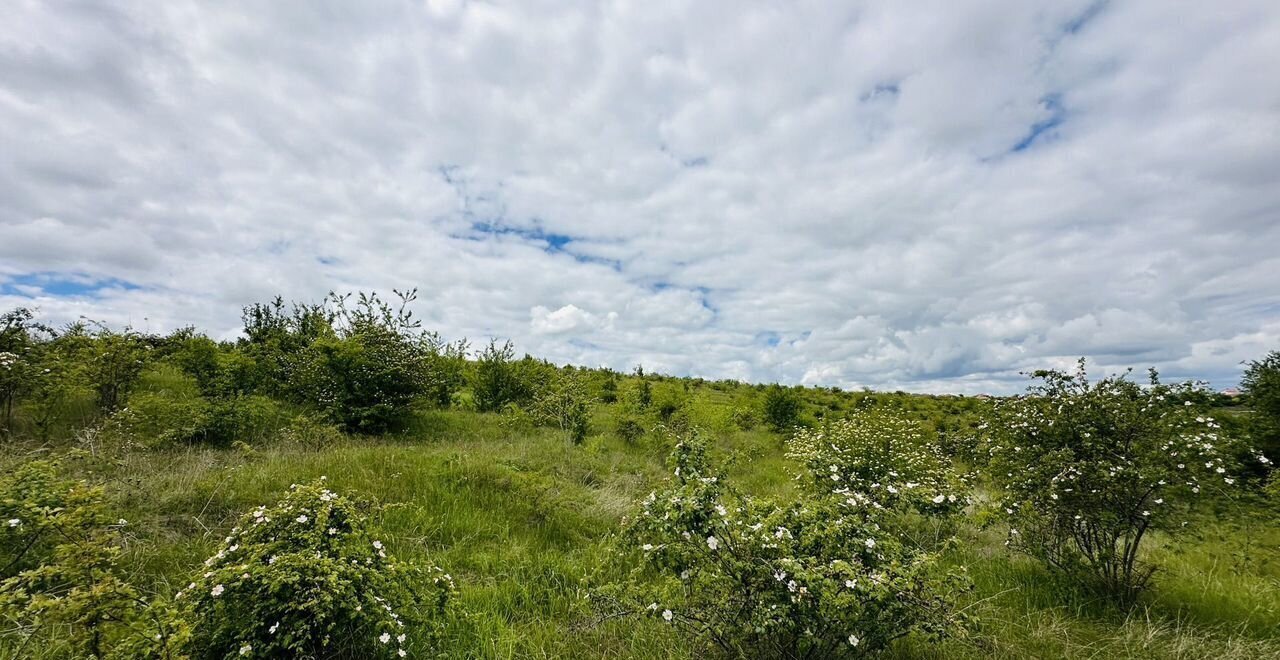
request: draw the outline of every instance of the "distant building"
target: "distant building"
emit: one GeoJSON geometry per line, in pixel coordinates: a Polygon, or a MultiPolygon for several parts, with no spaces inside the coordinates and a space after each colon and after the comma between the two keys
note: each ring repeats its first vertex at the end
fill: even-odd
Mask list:
{"type": "Polygon", "coordinates": [[[1237,398],[1243,395],[1243,392],[1237,388],[1233,387],[1223,389],[1220,394],[1229,398],[1237,398]]]}

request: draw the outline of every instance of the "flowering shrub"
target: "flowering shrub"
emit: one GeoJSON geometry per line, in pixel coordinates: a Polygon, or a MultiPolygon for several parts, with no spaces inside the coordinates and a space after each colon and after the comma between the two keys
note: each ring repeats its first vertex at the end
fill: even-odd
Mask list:
{"type": "Polygon", "coordinates": [[[955,631],[960,620],[950,604],[962,581],[938,571],[934,556],[906,545],[877,522],[876,508],[819,493],[784,507],[737,496],[708,465],[703,442],[690,437],[678,443],[672,456],[675,478],[667,490],[649,495],[624,535],[641,559],[625,592],[633,608],[685,629],[724,655],[739,657],[847,657],[881,649],[894,639],[913,633],[936,637],[955,631]]]}
{"type": "Polygon", "coordinates": [[[1082,360],[1076,374],[1043,370],[1033,375],[1042,381],[1025,396],[996,405],[992,420],[982,427],[993,478],[1006,492],[1000,507],[1010,526],[1008,545],[1038,558],[1054,569],[1069,572],[1125,602],[1132,601],[1148,582],[1155,568],[1143,562],[1140,549],[1149,532],[1158,529],[1176,535],[1194,498],[1206,490],[1234,486],[1231,440],[1223,436],[1220,424],[1193,403],[1194,385],[1169,386],[1159,383],[1153,371],[1150,387],[1142,387],[1120,375],[1089,383],[1082,360]]]}
{"type": "Polygon", "coordinates": [[[0,572],[0,612],[28,636],[55,625],[60,627],[59,640],[79,657],[100,657],[129,634],[129,626],[142,602],[134,589],[117,574],[121,543],[120,531],[128,522],[109,517],[102,488],[58,477],[55,463],[36,461],[22,465],[0,483],[0,572]]]}
{"type": "Polygon", "coordinates": [[[588,434],[590,413],[587,403],[587,393],[581,379],[574,373],[558,374],[558,375],[535,396],[532,407],[533,417],[539,425],[557,428],[568,435],[575,443],[582,443],[588,434]]]}
{"type": "Polygon", "coordinates": [[[410,645],[430,646],[454,589],[451,578],[437,567],[423,568],[398,562],[389,557],[382,542],[370,535],[366,522],[369,505],[337,494],[326,488],[323,481],[295,487],[276,506],[260,507],[244,516],[216,553],[206,561],[204,571],[176,596],[190,625],[189,652],[193,658],[262,657],[368,658],[408,656],[410,645]]]}
{"type": "Polygon", "coordinates": [[[920,424],[897,413],[864,410],[818,429],[800,429],[787,444],[788,455],[806,466],[811,487],[820,492],[828,492],[845,499],[850,506],[865,506],[887,510],[910,510],[929,514],[956,513],[968,502],[969,480],[967,475],[960,474],[920,424]]]}

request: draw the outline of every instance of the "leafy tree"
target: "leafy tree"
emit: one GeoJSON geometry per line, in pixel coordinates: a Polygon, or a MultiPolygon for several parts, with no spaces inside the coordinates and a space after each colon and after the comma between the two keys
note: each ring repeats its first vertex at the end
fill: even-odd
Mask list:
{"type": "Polygon", "coordinates": [[[1155,567],[1144,562],[1140,550],[1153,529],[1175,536],[1182,532],[1188,508],[1204,489],[1229,488],[1236,483],[1231,462],[1233,440],[1224,436],[1219,423],[1193,403],[1194,384],[1171,386],[1160,383],[1153,370],[1149,387],[1142,387],[1120,374],[1089,383],[1082,359],[1076,373],[1047,370],[1033,373],[1042,382],[1029,388],[1028,395],[998,403],[990,421],[980,427],[991,459],[990,474],[1005,493],[1000,509],[1010,525],[1008,544],[1124,603],[1132,603],[1148,583],[1155,567]]]}
{"type": "Polygon", "coordinates": [[[514,360],[514,349],[509,341],[500,345],[491,340],[489,344],[479,355],[475,368],[475,379],[473,385],[473,392],[476,408],[483,412],[497,412],[509,403],[520,403],[529,399],[532,393],[531,385],[526,376],[526,369],[514,360]]]}
{"type": "Polygon", "coordinates": [[[791,389],[775,384],[766,389],[763,407],[763,414],[765,422],[776,431],[781,432],[789,430],[798,423],[801,404],[799,399],[791,389]]]}
{"type": "Polygon", "coordinates": [[[533,405],[534,417],[538,424],[557,428],[566,433],[576,444],[585,441],[589,428],[589,417],[588,398],[585,386],[579,376],[574,372],[566,372],[557,376],[550,385],[536,395],[533,405]]]}
{"type": "Polygon", "coordinates": [[[1250,362],[1241,382],[1242,388],[1253,411],[1249,425],[1250,434],[1257,447],[1271,460],[1280,460],[1280,351],[1272,351],[1262,359],[1250,362]]]}

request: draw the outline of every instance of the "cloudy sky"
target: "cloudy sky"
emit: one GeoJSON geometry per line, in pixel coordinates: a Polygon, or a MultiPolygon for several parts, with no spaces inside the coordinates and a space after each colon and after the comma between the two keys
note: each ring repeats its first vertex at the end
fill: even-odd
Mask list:
{"type": "Polygon", "coordinates": [[[1280,10],[1275,0],[825,2],[615,1],[110,2],[7,0],[0,4],[0,307],[35,306],[49,319],[95,318],[159,332],[192,323],[223,339],[237,336],[240,306],[275,296],[315,300],[330,290],[420,288],[419,316],[448,337],[509,337],[522,350],[557,361],[746,380],[950,392],[1015,391],[1025,383],[1017,372],[1091,357],[1104,370],[1155,365],[1168,375],[1234,384],[1243,361],[1280,347],[1280,10]]]}

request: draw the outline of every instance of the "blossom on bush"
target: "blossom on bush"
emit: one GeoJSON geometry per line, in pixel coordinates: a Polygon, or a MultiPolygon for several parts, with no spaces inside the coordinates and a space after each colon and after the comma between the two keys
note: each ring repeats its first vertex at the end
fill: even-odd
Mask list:
{"type": "Polygon", "coordinates": [[[951,602],[962,581],[939,571],[934,556],[905,544],[879,523],[873,509],[851,506],[841,497],[819,492],[785,506],[738,496],[709,465],[702,440],[690,436],[677,444],[672,456],[674,478],[669,487],[644,499],[639,513],[628,525],[625,538],[639,553],[632,581],[623,588],[624,599],[649,606],[635,608],[694,634],[709,647],[734,657],[838,657],[875,650],[913,631],[936,637],[953,632],[960,622],[951,602]]]}
{"type": "Polygon", "coordinates": [[[956,513],[968,503],[969,477],[955,470],[951,460],[938,447],[919,423],[890,412],[860,411],[845,419],[836,421],[818,429],[800,429],[787,444],[787,454],[807,467],[807,474],[801,476],[817,492],[829,492],[844,499],[849,506],[879,509],[904,509],[927,513],[956,513]]]}
{"type": "Polygon", "coordinates": [[[220,658],[238,654],[250,657],[404,657],[406,644],[413,640],[425,648],[440,625],[454,587],[451,577],[438,568],[402,564],[388,555],[381,541],[370,535],[366,522],[369,505],[328,490],[323,480],[304,486],[295,485],[284,499],[272,507],[261,506],[244,516],[195,579],[176,596],[192,629],[188,652],[195,658],[220,658]]]}
{"type": "Polygon", "coordinates": [[[992,420],[982,428],[993,478],[1005,491],[999,510],[1011,526],[1008,545],[1038,558],[1054,569],[1072,573],[1124,601],[1131,601],[1145,586],[1155,569],[1142,560],[1140,546],[1151,530],[1160,529],[1175,535],[1181,528],[1190,503],[1207,490],[1234,486],[1233,439],[1225,436],[1219,423],[1194,403],[1197,385],[1161,385],[1153,371],[1150,386],[1142,387],[1120,374],[1089,383],[1082,360],[1076,372],[1040,371],[1033,375],[1042,381],[1024,397],[1009,400],[995,407],[992,420]]]}

